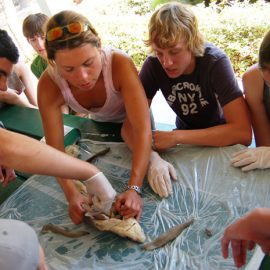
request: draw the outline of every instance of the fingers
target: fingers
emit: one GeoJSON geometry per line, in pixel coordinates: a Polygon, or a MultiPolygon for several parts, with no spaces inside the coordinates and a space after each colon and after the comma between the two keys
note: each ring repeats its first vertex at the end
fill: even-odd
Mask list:
{"type": "Polygon", "coordinates": [[[125,218],[136,217],[137,220],[139,220],[142,212],[143,205],[143,201],[141,197],[135,192],[137,191],[129,190],[119,195],[116,199],[115,208],[120,214],[122,216],[125,218]]]}
{"type": "Polygon", "coordinates": [[[244,158],[237,160],[239,159],[233,159],[231,160],[231,164],[235,167],[240,167],[251,164],[256,162],[256,158],[254,156],[252,157],[242,157],[244,158]]]}
{"type": "Polygon", "coordinates": [[[247,246],[247,241],[236,240],[232,240],[231,244],[232,248],[233,257],[236,267],[241,267],[245,264],[246,260],[247,246]]]}
{"type": "Polygon", "coordinates": [[[4,181],[3,185],[6,186],[7,186],[9,182],[13,181],[16,177],[16,175],[13,169],[12,171],[11,169],[10,173],[9,171],[4,181]]]}
{"type": "Polygon", "coordinates": [[[5,178],[3,174],[2,168],[0,166],[0,182],[3,183],[4,182],[4,178],[5,178]]]}
{"type": "Polygon", "coordinates": [[[84,215],[84,211],[83,209],[79,207],[69,206],[69,215],[74,224],[78,224],[82,223],[84,215]]]}
{"type": "Polygon", "coordinates": [[[249,241],[248,244],[248,250],[253,250],[256,245],[256,243],[252,241],[249,241]]]}
{"type": "Polygon", "coordinates": [[[85,196],[79,196],[81,197],[76,197],[78,198],[74,201],[71,201],[69,204],[69,209],[68,207],[69,213],[69,215],[74,224],[78,224],[82,223],[84,216],[85,211],[82,206],[83,203],[89,204],[88,198],[85,196]]]}
{"type": "Polygon", "coordinates": [[[224,235],[221,241],[222,254],[225,260],[226,259],[228,258],[228,249],[230,241],[231,240],[227,239],[228,238],[224,235]]]}
{"type": "Polygon", "coordinates": [[[231,162],[231,165],[235,167],[242,167],[242,171],[249,171],[258,168],[257,156],[252,152],[251,153],[250,149],[246,149],[242,150],[233,154],[233,157],[230,162],[231,162]]]}
{"type": "Polygon", "coordinates": [[[165,184],[166,196],[167,194],[166,198],[167,197],[172,193],[172,189],[171,178],[169,172],[169,171],[165,173],[163,177],[163,181],[165,184]]]}
{"type": "Polygon", "coordinates": [[[153,191],[161,197],[168,197],[172,192],[172,186],[170,178],[169,172],[167,172],[162,175],[158,175],[149,180],[149,183],[153,191]]]}
{"type": "Polygon", "coordinates": [[[169,163],[168,162],[168,167],[170,175],[171,176],[173,180],[177,180],[177,174],[175,169],[173,165],[169,163]]]}
{"type": "Polygon", "coordinates": [[[141,208],[138,213],[136,217],[136,220],[139,222],[140,219],[142,214],[142,208],[141,208]]]}
{"type": "Polygon", "coordinates": [[[253,163],[252,163],[246,166],[241,168],[241,170],[246,172],[247,171],[253,170],[258,168],[257,163],[257,162],[253,163]]]}
{"type": "Polygon", "coordinates": [[[114,206],[116,211],[120,213],[121,207],[121,206],[124,201],[125,200],[121,199],[121,194],[117,196],[115,202],[114,206]]]}
{"type": "Polygon", "coordinates": [[[246,154],[244,153],[248,152],[248,149],[245,149],[241,150],[237,152],[233,153],[232,157],[235,158],[242,155],[242,154],[246,154]]]}
{"type": "Polygon", "coordinates": [[[14,180],[16,177],[16,175],[13,169],[7,168],[2,168],[2,174],[1,172],[2,180],[3,186],[6,187],[10,181],[14,180]]]}
{"type": "Polygon", "coordinates": [[[239,267],[243,266],[244,265],[246,261],[246,257],[248,245],[249,244],[247,241],[237,240],[230,240],[230,239],[226,237],[226,231],[221,241],[221,244],[222,254],[225,260],[226,259],[227,259],[229,254],[228,249],[229,251],[229,245],[231,241],[232,252],[233,258],[236,266],[239,267]]]}
{"type": "MultiPolygon", "coordinates": [[[[170,186],[168,190],[167,183],[168,182],[163,179],[167,177],[165,176],[158,176],[154,179],[153,184],[153,190],[161,197],[167,197],[169,196],[169,192],[172,188],[170,186]]],[[[169,181],[170,183],[170,180],[169,181]]],[[[168,185],[169,187],[169,184],[168,185]]]]}

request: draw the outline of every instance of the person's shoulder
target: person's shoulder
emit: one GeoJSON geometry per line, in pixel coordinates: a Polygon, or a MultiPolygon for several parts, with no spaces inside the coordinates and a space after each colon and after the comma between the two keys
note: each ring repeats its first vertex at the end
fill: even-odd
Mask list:
{"type": "Polygon", "coordinates": [[[101,48],[101,52],[104,56],[105,57],[113,56],[112,57],[115,55],[119,55],[127,58],[131,58],[130,57],[127,53],[122,50],[112,46],[105,46],[101,48]]]}
{"type": "Polygon", "coordinates": [[[53,79],[52,80],[49,70],[49,66],[42,74],[39,79],[38,84],[38,88],[40,88],[41,86],[41,88],[45,87],[48,88],[46,87],[56,86],[56,84],[53,79]]]}
{"type": "Polygon", "coordinates": [[[225,52],[213,44],[211,43],[206,43],[205,46],[205,50],[204,57],[206,58],[210,58],[214,60],[218,60],[225,57],[226,58],[227,56],[225,52]]]}
{"type": "Polygon", "coordinates": [[[107,64],[112,63],[113,68],[117,67],[118,69],[122,64],[129,63],[133,63],[133,61],[131,57],[128,54],[121,50],[113,47],[111,46],[106,46],[101,48],[102,62],[107,64]]]}
{"type": "Polygon", "coordinates": [[[56,82],[52,79],[49,73],[49,68],[47,68],[42,74],[38,82],[38,94],[40,98],[40,100],[44,99],[44,102],[53,102],[58,100],[58,99],[61,95],[61,91],[59,91],[60,89],[56,82]]]}
{"type": "Polygon", "coordinates": [[[251,66],[244,72],[243,77],[243,79],[250,78],[259,77],[257,76],[262,77],[260,72],[258,64],[255,64],[251,66]]]}
{"type": "Polygon", "coordinates": [[[149,54],[145,60],[145,63],[152,64],[160,63],[159,62],[159,61],[157,57],[153,55],[150,54],[150,56],[149,54]]]}
{"type": "Polygon", "coordinates": [[[245,84],[254,85],[263,83],[263,78],[259,68],[258,64],[255,64],[253,65],[247,69],[245,73],[243,74],[242,79],[244,83],[245,84]]]}
{"type": "Polygon", "coordinates": [[[14,70],[18,77],[21,77],[27,67],[26,63],[23,61],[22,60],[18,61],[14,66],[14,69],[12,70],[14,70]]]}

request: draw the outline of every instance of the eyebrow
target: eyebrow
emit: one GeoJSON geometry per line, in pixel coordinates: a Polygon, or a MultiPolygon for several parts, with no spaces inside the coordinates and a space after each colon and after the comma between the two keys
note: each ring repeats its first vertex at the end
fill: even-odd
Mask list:
{"type": "MultiPolygon", "coordinates": [[[[91,57],[89,58],[84,62],[81,64],[83,65],[89,62],[93,61],[94,57],[91,57]]],[[[73,68],[73,66],[61,66],[64,68],[73,68]]]]}

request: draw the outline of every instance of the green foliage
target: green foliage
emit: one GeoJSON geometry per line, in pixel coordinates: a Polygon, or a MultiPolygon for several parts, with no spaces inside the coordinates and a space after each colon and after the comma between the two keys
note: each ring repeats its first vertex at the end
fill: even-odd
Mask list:
{"type": "Polygon", "coordinates": [[[225,51],[228,56],[229,56],[237,76],[241,77],[247,68],[257,62],[258,48],[263,37],[270,27],[267,16],[268,16],[270,9],[270,5],[262,1],[259,1],[253,4],[249,4],[248,2],[236,3],[232,6],[224,6],[221,10],[217,5],[213,4],[208,8],[201,6],[194,7],[193,10],[197,17],[198,18],[201,31],[207,40],[225,51]]]}
{"type": "Polygon", "coordinates": [[[151,6],[153,7],[151,8],[155,8],[159,5],[169,2],[169,0],[152,0],[151,6]]]}
{"type": "MultiPolygon", "coordinates": [[[[249,2],[235,2],[232,6],[225,5],[223,8],[211,2],[210,7],[205,8],[203,3],[195,6],[191,7],[198,19],[200,29],[207,40],[225,51],[230,58],[234,69],[238,77],[242,76],[246,69],[257,61],[258,49],[260,42],[270,26],[269,24],[270,4],[260,0],[251,5],[249,2]]],[[[130,55],[133,59],[139,70],[148,53],[148,48],[146,48],[143,42],[147,35],[147,25],[152,12],[149,6],[150,0],[115,0],[116,5],[111,5],[109,9],[101,5],[95,18],[93,13],[90,21],[94,21],[97,29],[101,35],[102,43],[108,45],[108,44],[121,49],[130,55]]]]}
{"type": "Polygon", "coordinates": [[[133,10],[135,14],[143,15],[151,11],[151,6],[149,2],[150,1],[134,0],[127,0],[128,7],[129,5],[133,10]]]}
{"type": "Polygon", "coordinates": [[[156,8],[156,7],[165,3],[172,2],[170,1],[182,2],[180,3],[195,5],[203,2],[205,0],[152,0],[152,3],[151,4],[152,8],[156,8]]]}

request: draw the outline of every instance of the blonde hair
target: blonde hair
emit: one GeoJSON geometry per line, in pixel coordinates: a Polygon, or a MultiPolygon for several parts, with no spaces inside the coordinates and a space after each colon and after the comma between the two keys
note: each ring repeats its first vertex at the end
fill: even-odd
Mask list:
{"type": "Polygon", "coordinates": [[[148,25],[148,40],[145,40],[144,42],[146,46],[150,47],[153,43],[160,48],[169,48],[174,46],[181,40],[187,43],[187,48],[196,56],[203,56],[204,52],[205,45],[204,39],[201,33],[199,32],[197,20],[195,16],[192,11],[187,8],[182,4],[175,2],[171,2],[166,4],[165,4],[155,11],[151,17],[150,21],[148,25]]]}
{"type": "Polygon", "coordinates": [[[47,52],[47,56],[50,63],[52,63],[55,58],[55,54],[57,50],[66,49],[70,49],[79,47],[85,44],[90,44],[95,47],[101,47],[101,42],[97,32],[92,26],[88,19],[82,15],[73,11],[66,10],[58,13],[51,17],[47,23],[46,29],[46,33],[52,29],[56,27],[62,27],[74,22],[78,22],[83,23],[89,26],[87,31],[83,32],[79,34],[73,34],[66,31],[61,38],[51,41],[45,40],[45,47],[47,52]]]}

